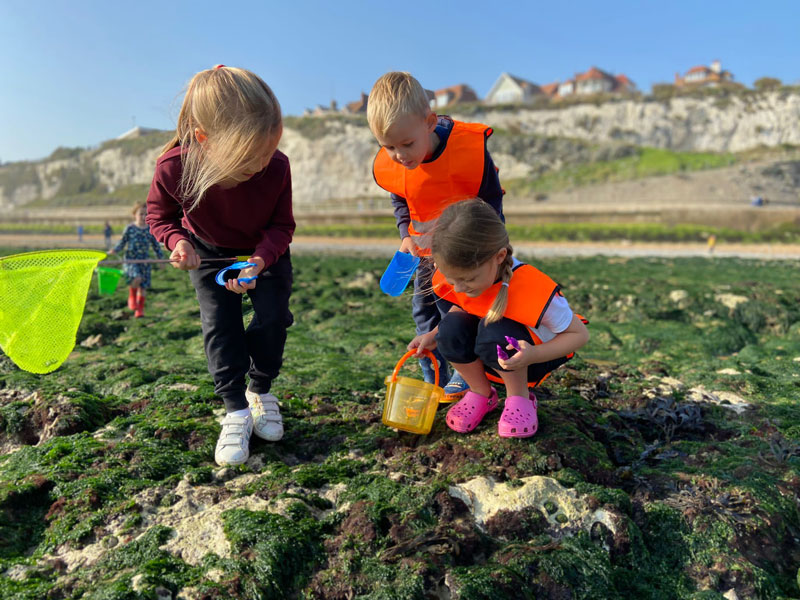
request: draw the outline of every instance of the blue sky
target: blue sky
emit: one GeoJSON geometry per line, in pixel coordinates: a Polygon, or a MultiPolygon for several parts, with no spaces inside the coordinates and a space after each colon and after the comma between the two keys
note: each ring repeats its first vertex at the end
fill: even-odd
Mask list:
{"type": "Polygon", "coordinates": [[[672,81],[675,72],[719,59],[738,81],[750,85],[761,76],[774,76],[790,84],[800,81],[800,0],[697,0],[625,1],[605,0],[454,1],[396,2],[345,0],[323,2],[299,0],[268,1],[142,0],[122,1],[0,0],[0,149],[0,162],[42,158],[58,147],[94,146],[137,125],[166,129],[173,128],[184,86],[195,72],[219,63],[250,68],[271,85],[287,114],[300,114],[304,108],[336,99],[340,104],[357,99],[361,90],[367,92],[376,78],[388,70],[409,70],[430,90],[466,82],[483,98],[503,70],[541,84],[567,78],[594,65],[613,73],[626,73],[645,92],[654,83],[672,81]]]}

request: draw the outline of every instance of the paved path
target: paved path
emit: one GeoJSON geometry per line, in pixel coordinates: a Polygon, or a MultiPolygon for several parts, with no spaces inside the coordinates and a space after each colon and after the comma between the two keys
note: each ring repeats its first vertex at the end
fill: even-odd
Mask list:
{"type": "MultiPolygon", "coordinates": [[[[559,256],[592,256],[599,255],[629,257],[642,257],[646,256],[671,257],[710,256],[705,243],[584,242],[521,242],[514,244],[515,252],[522,256],[554,257],[559,256]]],[[[379,257],[390,257],[399,246],[399,241],[394,239],[366,238],[341,238],[321,236],[296,236],[292,244],[293,253],[310,253],[314,252],[369,255],[379,257]]],[[[104,248],[104,238],[100,235],[84,235],[82,244],[78,242],[75,234],[28,235],[0,233],[0,247],[57,248],[104,248]]],[[[732,244],[718,243],[713,256],[776,260],[800,260],[800,244],[732,244]]]]}

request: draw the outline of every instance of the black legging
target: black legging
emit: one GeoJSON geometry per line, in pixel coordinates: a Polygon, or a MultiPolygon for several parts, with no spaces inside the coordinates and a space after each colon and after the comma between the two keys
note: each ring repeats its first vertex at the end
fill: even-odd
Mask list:
{"type": "MultiPolygon", "coordinates": [[[[243,322],[242,307],[243,295],[229,291],[215,282],[216,273],[226,265],[218,262],[203,262],[198,269],[190,271],[190,278],[195,288],[200,307],[203,336],[209,371],[214,379],[216,394],[222,397],[228,412],[247,408],[245,375],[250,377],[250,389],[257,393],[267,393],[280,370],[288,328],[294,321],[288,307],[292,284],[292,266],[288,249],[277,261],[259,274],[256,287],[247,291],[254,310],[252,319],[246,330],[243,322]]],[[[197,253],[202,257],[224,257],[249,254],[241,251],[217,248],[194,238],[197,253]]]]}
{"type": "MultiPolygon", "coordinates": [[[[478,359],[484,364],[486,371],[498,377],[503,370],[498,363],[497,344],[504,348],[508,345],[505,336],[510,336],[534,344],[529,328],[521,323],[505,318],[490,324],[485,325],[479,317],[466,312],[455,310],[447,313],[440,322],[436,339],[439,351],[451,363],[470,363],[478,359]]],[[[566,356],[545,362],[531,364],[528,368],[528,382],[534,384],[541,382],[546,375],[569,360],[566,356]]],[[[513,356],[516,350],[507,350],[509,356],[513,356]]]]}

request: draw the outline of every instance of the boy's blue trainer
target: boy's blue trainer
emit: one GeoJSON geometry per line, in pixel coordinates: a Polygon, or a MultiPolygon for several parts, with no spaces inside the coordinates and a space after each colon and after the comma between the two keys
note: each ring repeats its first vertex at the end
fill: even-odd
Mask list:
{"type": "Polygon", "coordinates": [[[468,384],[458,372],[455,369],[452,376],[448,382],[444,387],[445,396],[443,401],[448,402],[453,402],[462,399],[464,396],[470,389],[468,384]]]}

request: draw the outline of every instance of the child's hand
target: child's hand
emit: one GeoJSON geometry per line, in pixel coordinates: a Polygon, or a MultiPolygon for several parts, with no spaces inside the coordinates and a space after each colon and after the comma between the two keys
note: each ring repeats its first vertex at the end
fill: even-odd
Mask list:
{"type": "Polygon", "coordinates": [[[400,246],[399,251],[405,253],[409,253],[414,256],[418,256],[418,247],[414,242],[412,236],[406,236],[402,241],[400,246]]]}
{"type": "Polygon", "coordinates": [[[416,356],[421,356],[423,350],[433,351],[438,346],[435,338],[438,331],[438,327],[430,332],[416,336],[407,346],[408,351],[416,349],[416,356]]]}
{"type": "Polygon", "coordinates": [[[257,279],[247,282],[240,282],[239,278],[256,277],[265,267],[265,262],[263,258],[255,256],[251,256],[247,261],[256,264],[256,266],[241,270],[237,278],[227,280],[225,285],[226,289],[236,293],[242,294],[251,289],[256,287],[257,279]]]}
{"type": "MultiPolygon", "coordinates": [[[[514,355],[507,359],[498,358],[498,364],[504,369],[508,371],[513,371],[525,368],[536,362],[540,362],[536,357],[537,350],[535,345],[520,339],[517,343],[519,347],[514,355]]],[[[510,342],[505,347],[506,350],[513,350],[516,348],[510,342]]]]}
{"type": "Polygon", "coordinates": [[[172,266],[181,270],[190,270],[197,269],[201,263],[200,258],[191,243],[187,240],[179,240],[176,245],[170,256],[170,259],[177,262],[170,262],[172,266]]]}

